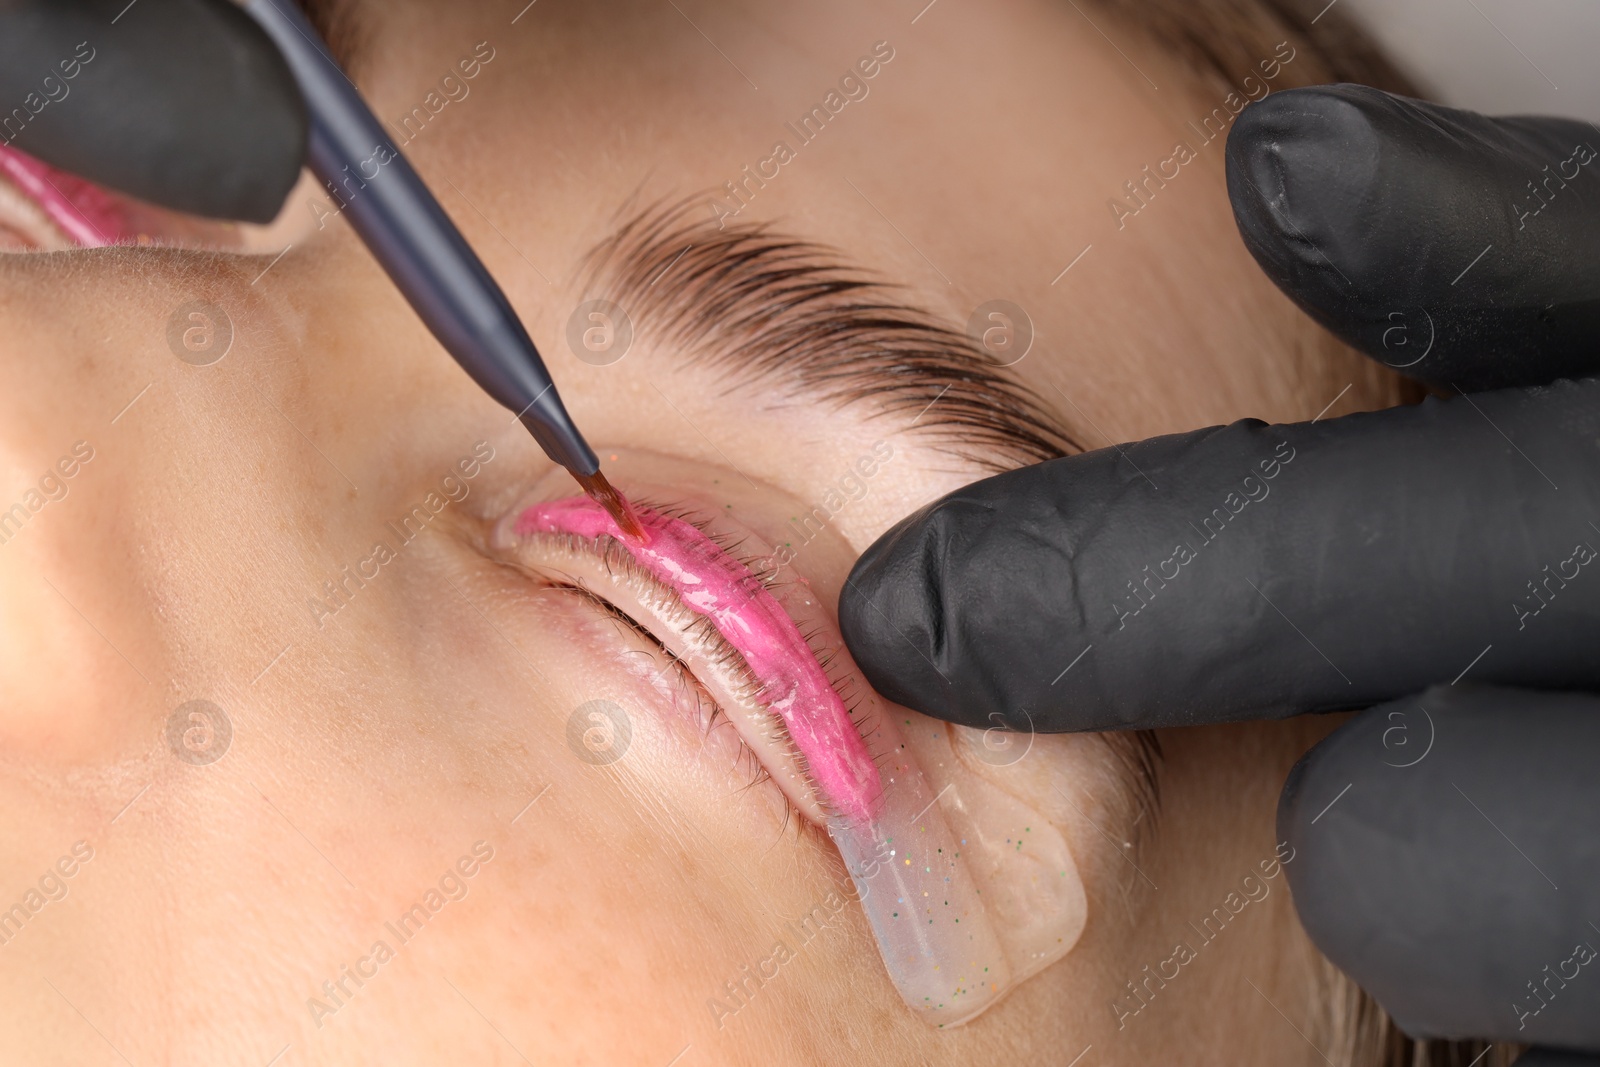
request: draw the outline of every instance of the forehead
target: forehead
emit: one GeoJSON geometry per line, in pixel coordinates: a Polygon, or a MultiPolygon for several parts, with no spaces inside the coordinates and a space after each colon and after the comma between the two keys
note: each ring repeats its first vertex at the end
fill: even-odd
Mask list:
{"type": "Polygon", "coordinates": [[[1135,29],[1073,5],[1022,2],[978,7],[945,2],[893,14],[839,1],[781,10],[742,1],[698,6],[544,3],[535,5],[412,5],[367,26],[361,78],[418,163],[456,213],[485,216],[516,251],[511,274],[530,274],[524,303],[535,332],[563,329],[583,256],[641,199],[704,194],[706,217],[776,222],[789,232],[828,244],[909,290],[918,304],[963,328],[996,300],[1021,309],[1037,342],[1013,372],[1049,399],[1062,391],[1119,439],[1253,415],[1290,418],[1304,416],[1273,350],[1293,345],[1305,327],[1254,269],[1227,210],[1222,161],[1229,87],[1206,85],[1135,29]]]}

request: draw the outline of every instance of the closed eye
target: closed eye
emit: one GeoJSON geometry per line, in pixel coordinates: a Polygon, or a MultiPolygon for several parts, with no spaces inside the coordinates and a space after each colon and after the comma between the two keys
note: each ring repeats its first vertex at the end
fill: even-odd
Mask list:
{"type": "Polygon", "coordinates": [[[692,701],[704,733],[708,736],[715,731],[732,731],[737,744],[735,762],[747,778],[746,788],[756,788],[772,777],[756,753],[737,735],[737,730],[721,706],[695,674],[690,664],[660,640],[651,629],[641,624],[616,605],[576,581],[571,584],[555,584],[556,588],[565,589],[614,621],[620,627],[647,647],[656,663],[660,663],[654,676],[670,679],[678,692],[692,701]]]}
{"type": "MultiPolygon", "coordinates": [[[[588,537],[564,532],[523,532],[509,540],[510,562],[553,587],[573,590],[658,651],[663,661],[655,676],[672,678],[694,697],[698,716],[708,732],[722,723],[732,724],[741,743],[739,758],[752,760],[750,779],[754,785],[766,777],[776,782],[793,809],[820,826],[835,812],[781,714],[774,710],[773,699],[793,700],[792,691],[776,694],[721,631],[710,613],[690,606],[681,594],[636,560],[620,542],[609,536],[588,537]]],[[[741,542],[706,532],[709,525],[696,523],[724,567],[738,569],[754,592],[780,580],[759,562],[736,557],[741,542]]],[[[828,650],[813,648],[807,638],[808,654],[819,670],[828,650]]],[[[659,520],[664,509],[647,512],[659,520]]],[[[836,686],[829,697],[838,702],[836,686]]],[[[852,728],[858,747],[861,735],[852,728]]]]}

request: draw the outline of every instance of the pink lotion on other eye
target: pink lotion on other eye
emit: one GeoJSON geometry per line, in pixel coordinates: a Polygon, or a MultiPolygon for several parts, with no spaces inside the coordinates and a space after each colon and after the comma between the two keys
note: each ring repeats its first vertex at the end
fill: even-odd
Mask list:
{"type": "Polygon", "coordinates": [[[34,158],[0,143],[0,176],[10,180],[23,194],[29,197],[62,232],[82,247],[102,247],[128,237],[128,227],[124,214],[112,197],[94,185],[72,175],[54,169],[34,158]]]}
{"type": "Polygon", "coordinates": [[[741,653],[755,677],[763,684],[761,699],[782,720],[822,794],[822,800],[852,822],[867,822],[875,817],[883,794],[877,768],[842,702],[792,618],[748,568],[730,556],[692,524],[639,507],[637,517],[650,535],[648,543],[624,535],[604,508],[585,497],[573,497],[531,506],[516,521],[517,534],[560,533],[593,539],[605,534],[617,540],[652,576],[675,591],[687,607],[708,618],[725,640],[741,653]]]}

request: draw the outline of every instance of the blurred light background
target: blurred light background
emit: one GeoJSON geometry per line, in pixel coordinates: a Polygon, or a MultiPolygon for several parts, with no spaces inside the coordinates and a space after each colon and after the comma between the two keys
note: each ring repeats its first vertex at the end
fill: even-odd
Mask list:
{"type": "MultiPolygon", "coordinates": [[[[1600,3],[1595,0],[1333,0],[1366,25],[1396,59],[1441,102],[1494,114],[1525,113],[1559,114],[1600,121],[1600,3]]],[[[1323,4],[1327,0],[1306,0],[1307,7],[1323,4]]]]}

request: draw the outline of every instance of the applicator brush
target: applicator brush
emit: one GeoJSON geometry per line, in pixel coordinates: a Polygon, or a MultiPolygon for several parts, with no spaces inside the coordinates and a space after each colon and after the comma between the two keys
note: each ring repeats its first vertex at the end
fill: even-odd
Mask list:
{"type": "Polygon", "coordinates": [[[603,508],[626,536],[647,545],[649,540],[634,511],[622,494],[613,487],[598,469],[593,475],[574,475],[588,497],[603,508]]]}
{"type": "Polygon", "coordinates": [[[260,24],[282,53],[303,96],[310,121],[306,162],[342,206],[340,211],[431,332],[480,387],[517,416],[548,456],[572,473],[588,496],[601,505],[627,534],[643,540],[645,533],[624,499],[601,474],[598,459],[568,415],[538,351],[503,292],[339,66],[312,25],[290,0],[248,0],[244,10],[260,24]]]}

